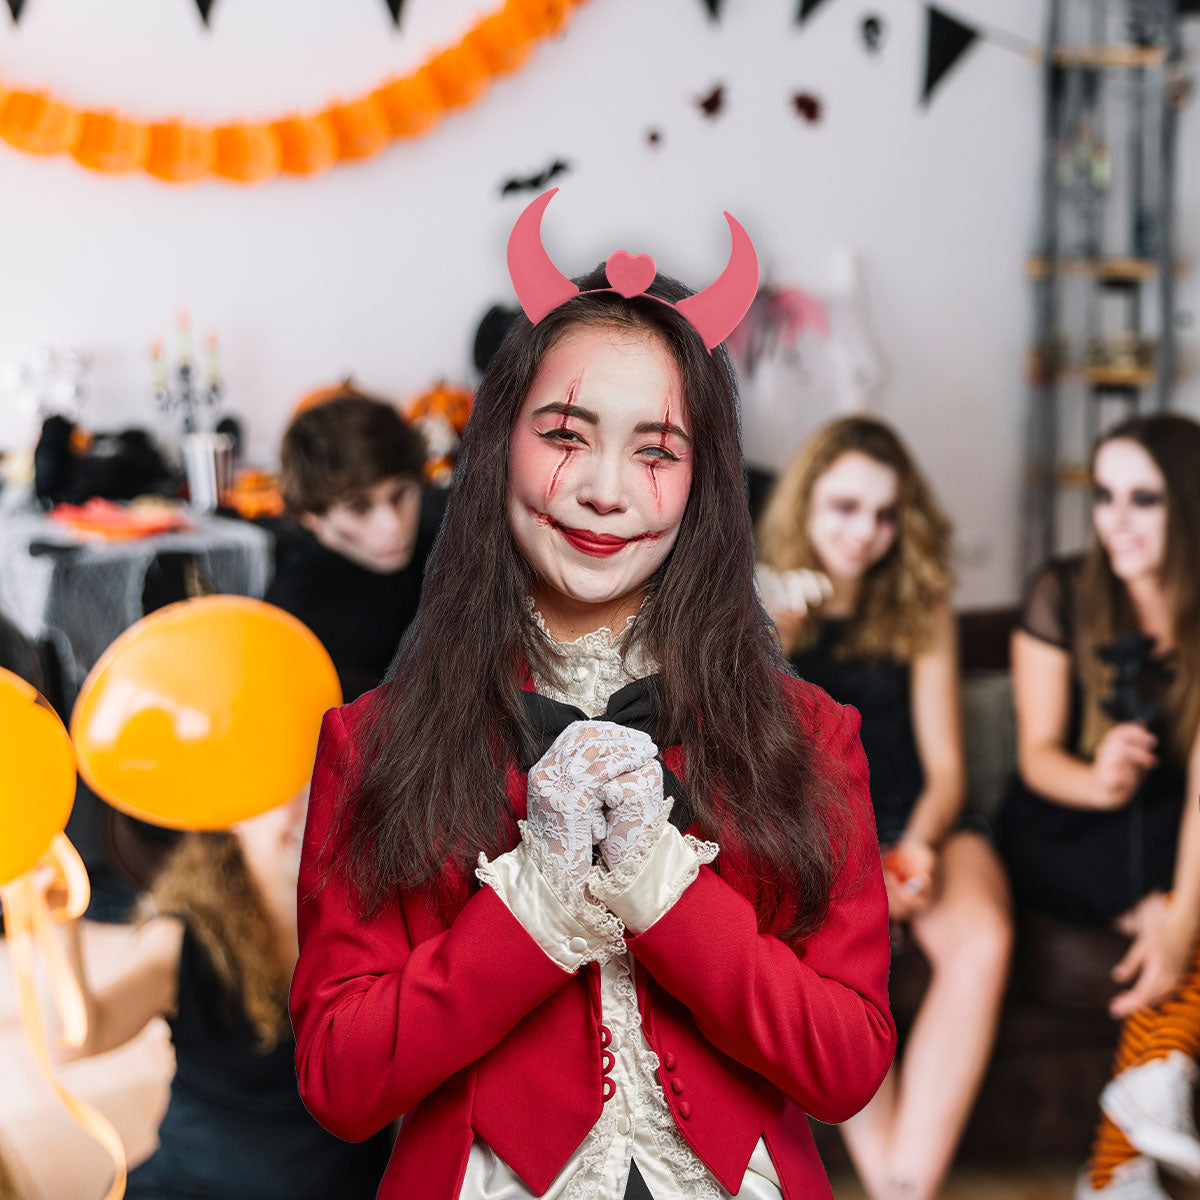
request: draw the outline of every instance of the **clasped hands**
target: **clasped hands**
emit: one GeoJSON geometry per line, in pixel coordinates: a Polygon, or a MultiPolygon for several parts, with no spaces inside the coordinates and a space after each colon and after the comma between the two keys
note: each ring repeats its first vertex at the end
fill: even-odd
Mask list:
{"type": "Polygon", "coordinates": [[[571,887],[583,887],[592,868],[594,847],[598,844],[605,864],[613,871],[626,861],[649,831],[659,829],[671,803],[663,794],[663,777],[655,743],[646,733],[602,720],[587,720],[570,723],[529,772],[525,838],[537,841],[540,859],[555,865],[571,887]]]}

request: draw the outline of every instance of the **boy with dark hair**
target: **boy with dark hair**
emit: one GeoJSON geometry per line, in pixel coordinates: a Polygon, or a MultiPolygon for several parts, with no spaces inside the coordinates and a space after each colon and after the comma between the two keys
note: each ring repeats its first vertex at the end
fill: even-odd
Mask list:
{"type": "Polygon", "coordinates": [[[426,453],[420,436],[391,405],[348,387],[298,412],[288,427],[280,450],[284,502],[300,529],[279,544],[275,577],[264,599],[295,615],[317,635],[334,661],[347,702],[380,683],[418,606],[424,565],[435,534],[440,505],[423,503],[420,479],[426,453]]]}

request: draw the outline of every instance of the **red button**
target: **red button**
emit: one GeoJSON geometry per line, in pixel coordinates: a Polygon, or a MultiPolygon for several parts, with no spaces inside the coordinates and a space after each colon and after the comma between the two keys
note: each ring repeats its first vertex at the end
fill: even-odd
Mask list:
{"type": "Polygon", "coordinates": [[[671,1052],[666,1052],[662,1058],[663,1066],[668,1070],[674,1070],[677,1064],[677,1057],[671,1052]]]}
{"type": "Polygon", "coordinates": [[[681,1094],[684,1089],[682,1082],[679,1078],[674,1078],[671,1082],[671,1087],[675,1094],[681,1094]]]}
{"type": "Polygon", "coordinates": [[[681,1118],[685,1119],[689,1119],[692,1113],[692,1108],[689,1102],[685,1101],[681,1101],[678,1106],[678,1111],[681,1118]]]}

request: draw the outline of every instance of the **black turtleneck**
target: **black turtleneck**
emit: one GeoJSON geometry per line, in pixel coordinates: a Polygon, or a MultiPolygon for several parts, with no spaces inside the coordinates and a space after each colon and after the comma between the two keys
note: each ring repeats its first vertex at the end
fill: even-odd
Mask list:
{"type": "Polygon", "coordinates": [[[297,617],[314,632],[331,656],[347,703],[380,683],[419,604],[423,573],[444,503],[433,497],[434,512],[427,515],[429,500],[424,503],[420,530],[412,562],[402,570],[381,574],[365,568],[321,545],[310,533],[299,529],[278,543],[276,572],[264,599],[297,617]]]}

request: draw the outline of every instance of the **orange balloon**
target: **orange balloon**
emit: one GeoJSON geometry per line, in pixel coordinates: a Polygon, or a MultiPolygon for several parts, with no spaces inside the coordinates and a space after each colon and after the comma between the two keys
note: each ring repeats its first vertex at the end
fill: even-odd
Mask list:
{"type": "Polygon", "coordinates": [[[281,804],[297,793],[310,776],[322,714],[342,701],[337,675],[327,652],[307,627],[284,611],[258,600],[234,596],[212,596],[169,605],[132,626],[110,646],[86,679],[72,714],[71,729],[82,775],[97,793],[123,811],[154,824],[183,829],[222,829],[281,804]]]}
{"type": "Polygon", "coordinates": [[[8,884],[35,866],[47,851],[56,835],[63,831],[73,803],[76,781],[75,758],[67,732],[58,716],[32,686],[13,673],[0,668],[0,761],[3,765],[3,780],[0,786],[0,886],[8,884]]]}

